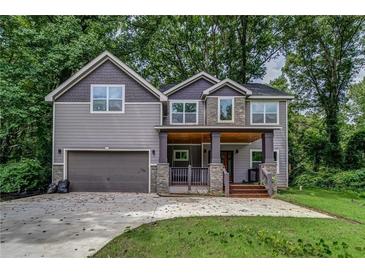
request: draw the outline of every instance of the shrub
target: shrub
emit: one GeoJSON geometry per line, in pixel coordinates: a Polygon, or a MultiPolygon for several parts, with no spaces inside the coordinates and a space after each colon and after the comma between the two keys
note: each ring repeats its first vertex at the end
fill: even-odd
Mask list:
{"type": "Polygon", "coordinates": [[[358,170],[346,171],[340,172],[334,175],[333,176],[333,180],[335,185],[340,188],[361,189],[365,189],[365,169],[360,169],[358,170]]]}
{"type": "Polygon", "coordinates": [[[305,172],[295,178],[293,183],[296,185],[315,187],[329,188],[344,189],[354,190],[358,191],[365,190],[365,169],[357,169],[359,170],[343,171],[339,171],[331,170],[316,172],[305,172]]]}
{"type": "Polygon", "coordinates": [[[346,152],[345,158],[346,166],[351,169],[356,169],[360,168],[365,167],[365,129],[361,129],[361,130],[356,131],[351,137],[348,142],[346,152]]]}
{"type": "Polygon", "coordinates": [[[295,185],[323,187],[329,188],[333,187],[333,182],[332,177],[330,172],[325,172],[322,171],[318,172],[305,172],[295,178],[294,183],[295,185]]]}
{"type": "Polygon", "coordinates": [[[44,189],[47,185],[47,177],[48,171],[38,160],[30,159],[22,159],[21,161],[0,165],[0,192],[6,193],[15,192],[20,192],[33,190],[44,189]]]}

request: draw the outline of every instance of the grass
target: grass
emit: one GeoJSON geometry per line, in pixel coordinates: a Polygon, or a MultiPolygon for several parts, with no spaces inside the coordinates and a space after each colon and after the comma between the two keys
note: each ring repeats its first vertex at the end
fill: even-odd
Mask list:
{"type": "Polygon", "coordinates": [[[301,205],[333,214],[333,215],[346,218],[352,220],[365,224],[365,198],[356,193],[350,192],[343,192],[331,190],[319,189],[307,189],[300,191],[297,189],[292,188],[281,192],[278,196],[278,198],[286,201],[301,205]]]}
{"type": "Polygon", "coordinates": [[[361,222],[364,224],[355,223],[344,219],[323,219],[279,217],[201,217],[179,218],[151,223],[129,231],[117,237],[96,253],[93,257],[259,257],[365,257],[365,219],[364,200],[354,194],[317,190],[308,190],[300,192],[296,190],[290,190],[280,193],[279,198],[304,205],[361,222]]]}

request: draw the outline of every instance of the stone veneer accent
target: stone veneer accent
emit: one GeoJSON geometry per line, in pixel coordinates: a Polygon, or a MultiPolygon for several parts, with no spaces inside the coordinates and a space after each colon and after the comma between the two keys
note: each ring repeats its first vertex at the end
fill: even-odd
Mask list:
{"type": "Polygon", "coordinates": [[[151,175],[150,173],[151,178],[150,180],[151,184],[150,189],[151,193],[156,193],[157,191],[157,166],[155,165],[151,165],[151,175]]]}
{"type": "Polygon", "coordinates": [[[156,192],[159,193],[168,193],[169,191],[169,163],[160,163],[158,164],[157,165],[157,173],[156,188],[156,192]]]}
{"type": "Polygon", "coordinates": [[[209,192],[212,194],[219,194],[223,193],[223,164],[219,163],[211,163],[208,165],[209,167],[210,189],[209,192]]]}
{"type": "Polygon", "coordinates": [[[213,126],[217,125],[224,126],[244,126],[245,124],[245,97],[243,96],[234,98],[234,122],[232,123],[219,123],[218,120],[218,98],[216,97],[210,97],[208,96],[206,100],[207,107],[207,111],[206,112],[207,116],[206,121],[208,126],[213,126]]]}
{"type": "Polygon", "coordinates": [[[58,182],[59,180],[63,180],[63,165],[53,165],[52,180],[52,182],[58,182]]]}

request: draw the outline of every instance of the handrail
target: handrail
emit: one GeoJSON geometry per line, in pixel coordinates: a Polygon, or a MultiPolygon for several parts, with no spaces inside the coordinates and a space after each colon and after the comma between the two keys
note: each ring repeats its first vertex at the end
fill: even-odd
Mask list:
{"type": "Polygon", "coordinates": [[[273,178],[272,173],[267,170],[264,166],[260,165],[260,182],[264,184],[264,185],[267,190],[270,197],[274,195],[276,191],[276,187],[273,178]]]}
{"type": "Polygon", "coordinates": [[[223,180],[225,193],[225,197],[229,197],[230,192],[229,179],[229,174],[225,168],[223,170],[223,180]]]}

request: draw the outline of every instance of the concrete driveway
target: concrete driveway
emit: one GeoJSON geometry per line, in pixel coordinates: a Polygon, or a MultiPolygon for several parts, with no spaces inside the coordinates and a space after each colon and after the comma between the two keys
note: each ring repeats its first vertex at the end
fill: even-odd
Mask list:
{"type": "Polygon", "coordinates": [[[154,194],[110,193],[70,193],[68,194],[49,194],[37,196],[0,203],[1,215],[1,234],[0,257],[85,257],[92,254],[102,247],[109,241],[126,229],[136,227],[142,224],[157,220],[176,217],[191,216],[279,216],[329,218],[329,216],[278,200],[272,199],[249,199],[214,197],[160,197],[154,194]]]}

